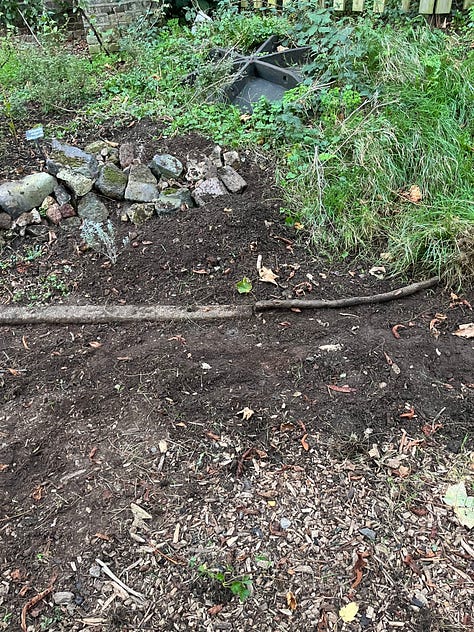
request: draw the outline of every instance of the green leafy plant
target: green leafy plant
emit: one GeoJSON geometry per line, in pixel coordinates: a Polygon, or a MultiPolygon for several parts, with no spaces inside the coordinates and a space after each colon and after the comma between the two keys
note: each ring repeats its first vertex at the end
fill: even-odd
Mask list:
{"type": "MultiPolygon", "coordinates": [[[[200,575],[218,583],[227,590],[238,597],[241,602],[243,602],[250,596],[252,588],[252,581],[250,577],[246,575],[236,575],[234,570],[231,566],[227,566],[224,570],[218,569],[209,569],[205,563],[198,565],[197,570],[200,575]]],[[[191,560],[191,566],[195,565],[195,561],[191,560]]]]}

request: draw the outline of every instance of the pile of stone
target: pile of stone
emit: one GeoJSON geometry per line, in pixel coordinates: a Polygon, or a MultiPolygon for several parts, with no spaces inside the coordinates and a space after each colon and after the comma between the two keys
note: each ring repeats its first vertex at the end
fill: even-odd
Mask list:
{"type": "Polygon", "coordinates": [[[240,157],[236,151],[225,152],[218,146],[201,160],[188,159],[185,164],[171,154],[157,154],[147,163],[143,147],[127,143],[121,145],[104,141],[96,141],[83,149],[53,141],[46,163],[47,172],[35,173],[17,181],[0,184],[0,241],[19,235],[47,239],[52,226],[59,226],[69,230],[79,228],[85,219],[99,223],[105,222],[110,213],[103,199],[116,200],[121,221],[130,221],[137,225],[156,216],[171,213],[180,209],[205,205],[211,198],[240,193],[248,186],[238,172],[240,157]]]}

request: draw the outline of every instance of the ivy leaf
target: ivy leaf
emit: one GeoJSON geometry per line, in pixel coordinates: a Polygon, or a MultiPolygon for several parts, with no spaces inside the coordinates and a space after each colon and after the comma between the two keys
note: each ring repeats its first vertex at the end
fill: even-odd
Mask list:
{"type": "Polygon", "coordinates": [[[243,277],[243,279],[236,283],[236,286],[238,293],[243,294],[248,294],[252,289],[252,283],[249,278],[245,277],[243,277]]]}

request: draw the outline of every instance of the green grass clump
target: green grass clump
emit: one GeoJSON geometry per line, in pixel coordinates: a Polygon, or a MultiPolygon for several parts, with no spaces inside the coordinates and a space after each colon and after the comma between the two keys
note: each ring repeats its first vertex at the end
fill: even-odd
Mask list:
{"type": "Polygon", "coordinates": [[[352,69],[354,85],[361,85],[360,98],[353,98],[359,92],[351,86],[336,85],[321,93],[319,112],[321,137],[319,158],[315,166],[311,147],[292,151],[292,172],[295,161],[300,177],[289,182],[284,176],[282,181],[289,208],[298,208],[297,215],[312,227],[315,244],[329,253],[360,252],[377,257],[382,251],[396,272],[435,272],[458,280],[474,273],[474,152],[474,52],[455,46],[446,35],[416,25],[397,30],[387,26],[369,30],[366,20],[353,28],[359,47],[365,48],[366,54],[358,56],[356,65],[352,69]],[[421,200],[410,200],[408,192],[415,184],[421,191],[421,200]]]}

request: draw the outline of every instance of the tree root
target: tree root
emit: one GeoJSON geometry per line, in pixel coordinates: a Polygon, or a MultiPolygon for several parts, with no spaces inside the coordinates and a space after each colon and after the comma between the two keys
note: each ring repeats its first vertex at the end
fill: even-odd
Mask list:
{"type": "Polygon", "coordinates": [[[367,304],[382,303],[409,296],[423,290],[436,286],[439,282],[439,277],[434,277],[425,281],[416,283],[385,293],[366,296],[359,296],[330,300],[309,300],[301,299],[279,300],[281,299],[259,301],[255,303],[254,308],[257,312],[275,309],[312,309],[335,308],[347,307],[367,304]]]}
{"type": "Polygon", "coordinates": [[[0,325],[51,324],[87,324],[143,322],[202,321],[225,320],[240,318],[250,318],[254,313],[276,309],[315,309],[348,307],[358,305],[381,303],[406,297],[422,290],[436,286],[439,281],[438,276],[428,280],[406,286],[390,292],[368,296],[351,297],[332,300],[272,300],[258,301],[253,305],[234,306],[230,305],[217,305],[185,307],[167,305],[157,306],[131,305],[95,306],[91,305],[79,306],[60,305],[32,308],[13,306],[3,306],[0,310],[0,325]]]}

